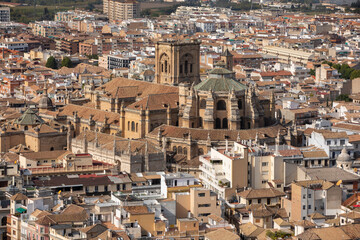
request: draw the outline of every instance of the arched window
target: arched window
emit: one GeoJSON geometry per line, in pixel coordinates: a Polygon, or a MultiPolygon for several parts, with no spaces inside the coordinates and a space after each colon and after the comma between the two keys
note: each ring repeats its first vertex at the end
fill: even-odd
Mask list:
{"type": "Polygon", "coordinates": [[[217,103],[217,110],[226,110],[226,104],[224,100],[219,100],[217,103]]]}
{"type": "Polygon", "coordinates": [[[130,132],[130,121],[128,121],[128,129],[130,132]]]}
{"type": "Polygon", "coordinates": [[[164,72],[164,64],[161,64],[161,72],[164,72]]]}
{"type": "Polygon", "coordinates": [[[54,147],[52,147],[51,146],[50,151],[54,151],[54,147]]]}
{"type": "Polygon", "coordinates": [[[206,100],[204,99],[203,98],[200,102],[200,109],[205,109],[206,107],[206,100]]]}
{"type": "Polygon", "coordinates": [[[177,153],[177,147],[175,146],[173,146],[173,152],[176,153],[177,153]]]}
{"type": "Polygon", "coordinates": [[[199,117],[199,127],[200,127],[204,126],[202,125],[202,121],[203,121],[201,117],[199,117]]]}
{"type": "Polygon", "coordinates": [[[168,63],[166,59],[165,61],[165,73],[167,73],[168,67],[168,63]]]}
{"type": "Polygon", "coordinates": [[[182,148],[183,147],[179,146],[177,152],[178,150],[178,154],[182,154],[183,150],[182,152],[182,148]]]}
{"type": "Polygon", "coordinates": [[[25,125],[24,130],[28,130],[28,126],[26,126],[25,125]]]}
{"type": "Polygon", "coordinates": [[[180,66],[179,71],[181,75],[183,72],[183,65],[181,63],[180,66]]]}
{"type": "Polygon", "coordinates": [[[136,122],[132,121],[131,126],[131,131],[135,131],[135,123],[136,122]]]}
{"type": "Polygon", "coordinates": [[[190,73],[192,73],[193,69],[193,64],[190,64],[190,73]]]}
{"type": "Polygon", "coordinates": [[[227,129],[228,127],[228,122],[227,118],[224,118],[223,121],[222,127],[223,129],[227,129]]]}
{"type": "Polygon", "coordinates": [[[138,132],[138,123],[136,123],[136,132],[138,132]]]}
{"type": "Polygon", "coordinates": [[[242,99],[238,100],[238,109],[242,109],[242,100],[240,100],[242,99]]]}
{"type": "Polygon", "coordinates": [[[215,129],[221,129],[221,120],[218,118],[216,118],[215,123],[215,129]]]}
{"type": "Polygon", "coordinates": [[[7,225],[7,218],[5,215],[1,220],[1,226],[3,226],[7,225]]]}
{"type": "Polygon", "coordinates": [[[185,74],[189,73],[188,72],[188,61],[186,59],[185,64],[185,74]]]}
{"type": "Polygon", "coordinates": [[[187,155],[187,148],[184,148],[183,151],[184,155],[187,155]]]}
{"type": "Polygon", "coordinates": [[[200,155],[204,155],[204,152],[202,148],[200,148],[199,147],[198,152],[199,157],[200,155]]]}

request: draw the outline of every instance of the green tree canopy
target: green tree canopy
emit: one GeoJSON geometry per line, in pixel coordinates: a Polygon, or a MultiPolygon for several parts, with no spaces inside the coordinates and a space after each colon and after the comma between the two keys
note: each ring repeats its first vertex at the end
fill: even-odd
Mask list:
{"type": "Polygon", "coordinates": [[[71,68],[72,66],[72,62],[70,58],[68,57],[64,57],[61,63],[61,67],[66,67],[71,68]]]}
{"type": "Polygon", "coordinates": [[[342,94],[336,97],[336,101],[341,101],[350,102],[353,100],[349,97],[350,96],[346,94],[342,94]]]}
{"type": "Polygon", "coordinates": [[[47,59],[46,66],[48,68],[57,69],[57,64],[56,59],[52,56],[51,56],[47,59]]]}

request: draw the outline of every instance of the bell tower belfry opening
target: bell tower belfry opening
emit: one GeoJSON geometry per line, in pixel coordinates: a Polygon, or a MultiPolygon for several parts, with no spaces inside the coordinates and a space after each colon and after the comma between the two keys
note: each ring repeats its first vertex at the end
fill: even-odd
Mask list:
{"type": "Polygon", "coordinates": [[[200,79],[200,41],[196,40],[187,40],[185,41],[160,41],[155,44],[155,82],[158,83],[168,85],[178,85],[181,83],[193,83],[197,84],[200,79]]]}

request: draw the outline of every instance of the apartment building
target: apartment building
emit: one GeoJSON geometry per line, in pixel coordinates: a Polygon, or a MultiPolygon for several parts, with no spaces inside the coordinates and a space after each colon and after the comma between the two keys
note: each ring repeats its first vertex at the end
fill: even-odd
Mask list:
{"type": "Polygon", "coordinates": [[[40,22],[33,22],[28,25],[32,28],[32,33],[36,36],[49,37],[58,36],[56,35],[61,35],[65,32],[65,28],[64,24],[58,22],[52,21],[44,21],[40,22]]]}
{"type": "Polygon", "coordinates": [[[272,46],[265,46],[262,50],[263,53],[274,55],[278,57],[279,61],[280,62],[290,64],[291,62],[296,63],[302,65],[306,65],[308,61],[313,61],[314,59],[314,55],[313,53],[300,50],[294,50],[289,48],[272,46]]]}
{"type": "Polygon", "coordinates": [[[189,192],[179,193],[173,193],[172,197],[176,203],[176,218],[185,218],[191,216],[198,219],[200,222],[207,223],[209,219],[207,218],[212,214],[217,216],[221,216],[221,208],[216,194],[208,189],[204,188],[191,188],[189,192]]]}
{"type": "Polygon", "coordinates": [[[26,42],[18,40],[19,39],[13,38],[5,38],[5,39],[0,41],[0,48],[6,48],[10,50],[13,50],[23,52],[28,51],[28,44],[26,42]]]}
{"type": "Polygon", "coordinates": [[[126,20],[136,18],[140,16],[140,4],[135,0],[103,0],[103,12],[108,16],[110,23],[111,21],[120,20],[126,20]]]}
{"type": "Polygon", "coordinates": [[[199,159],[202,165],[199,167],[201,171],[200,179],[205,187],[213,191],[218,194],[221,199],[226,199],[235,194],[235,189],[239,187],[243,187],[247,186],[248,182],[248,147],[244,145],[238,143],[234,143],[234,147],[230,149],[227,143],[225,149],[219,149],[211,148],[210,152],[206,155],[200,156],[199,159]]]}
{"type": "Polygon", "coordinates": [[[306,181],[297,181],[291,184],[291,199],[288,201],[291,201],[291,211],[287,210],[290,214],[290,220],[295,221],[305,220],[310,214],[315,213],[319,213],[325,216],[333,216],[341,212],[342,192],[340,187],[330,182],[323,180],[308,180],[306,181]]]}
{"type": "Polygon", "coordinates": [[[131,61],[132,61],[136,59],[136,57],[128,54],[119,54],[115,55],[105,55],[101,57],[99,57],[99,66],[110,70],[114,69],[123,68],[129,68],[131,61]]]}
{"type": "Polygon", "coordinates": [[[0,10],[0,22],[10,22],[10,8],[8,7],[1,7],[0,10]]]}

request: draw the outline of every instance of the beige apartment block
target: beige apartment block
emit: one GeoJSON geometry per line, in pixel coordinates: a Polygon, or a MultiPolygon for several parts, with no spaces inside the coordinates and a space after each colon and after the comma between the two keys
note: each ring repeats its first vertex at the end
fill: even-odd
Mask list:
{"type": "Polygon", "coordinates": [[[117,20],[124,20],[131,19],[139,17],[140,13],[140,5],[137,1],[133,0],[103,0],[103,11],[108,17],[110,22],[117,20]]]}

